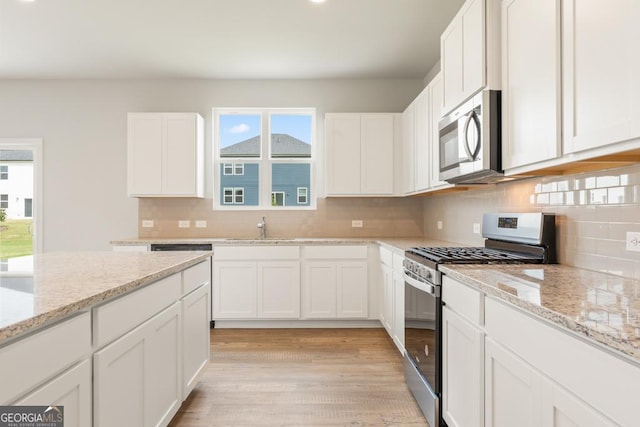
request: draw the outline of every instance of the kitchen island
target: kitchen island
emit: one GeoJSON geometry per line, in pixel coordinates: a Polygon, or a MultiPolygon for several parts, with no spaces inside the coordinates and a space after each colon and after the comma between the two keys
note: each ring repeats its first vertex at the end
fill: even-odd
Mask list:
{"type": "Polygon", "coordinates": [[[211,252],[120,253],[116,252],[84,252],[80,253],[49,253],[34,256],[32,280],[12,280],[6,272],[0,284],[0,376],[3,380],[0,386],[0,405],[62,405],[65,409],[65,426],[140,425],[166,425],[195,385],[209,358],[209,340],[208,319],[210,310],[211,252]]]}

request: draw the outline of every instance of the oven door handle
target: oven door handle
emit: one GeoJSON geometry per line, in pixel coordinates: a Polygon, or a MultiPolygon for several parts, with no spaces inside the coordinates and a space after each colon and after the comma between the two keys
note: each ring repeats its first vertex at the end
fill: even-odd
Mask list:
{"type": "Polygon", "coordinates": [[[416,288],[435,296],[436,294],[436,289],[435,285],[417,280],[408,275],[405,271],[403,275],[404,277],[404,281],[408,284],[416,288]]]}

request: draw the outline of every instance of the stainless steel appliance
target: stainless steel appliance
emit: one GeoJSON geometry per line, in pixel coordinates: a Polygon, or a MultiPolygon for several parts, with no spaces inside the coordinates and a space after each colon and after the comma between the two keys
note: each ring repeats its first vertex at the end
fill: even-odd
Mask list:
{"type": "Polygon", "coordinates": [[[440,264],[507,263],[556,263],[555,215],[538,213],[500,213],[483,215],[482,234],[486,238],[484,247],[415,247],[405,251],[404,269],[405,291],[405,351],[404,364],[405,380],[431,427],[446,426],[441,414],[442,365],[441,332],[442,323],[441,274],[438,269],[440,264]]]}
{"type": "Polygon", "coordinates": [[[481,92],[440,120],[439,125],[440,179],[455,184],[484,184],[504,180],[501,159],[501,97],[500,91],[486,90],[481,92]]]}

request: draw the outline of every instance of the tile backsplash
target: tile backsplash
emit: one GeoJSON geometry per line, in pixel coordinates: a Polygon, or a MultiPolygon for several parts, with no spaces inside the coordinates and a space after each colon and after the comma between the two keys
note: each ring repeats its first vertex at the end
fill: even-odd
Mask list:
{"type": "Polygon", "coordinates": [[[212,210],[212,199],[146,198],[139,198],[139,238],[192,237],[220,237],[255,238],[259,236],[258,223],[264,215],[267,222],[267,237],[410,237],[414,238],[423,236],[423,213],[422,200],[417,198],[335,198],[317,199],[317,210],[252,210],[248,211],[212,210]],[[143,220],[154,220],[154,228],[145,228],[141,226],[143,220]],[[190,228],[178,228],[179,220],[190,220],[190,228]],[[352,220],[363,220],[363,228],[352,228],[352,220]],[[194,228],[195,221],[207,221],[207,228],[194,228]]]}
{"type": "Polygon", "coordinates": [[[424,231],[426,236],[464,244],[483,245],[482,236],[473,233],[473,224],[481,223],[483,212],[548,212],[557,214],[558,253],[560,263],[587,269],[607,272],[612,274],[640,279],[640,252],[626,251],[626,232],[640,232],[640,164],[620,168],[574,175],[536,178],[500,184],[485,188],[424,198],[424,231]],[[442,221],[444,227],[438,230],[437,221],[442,221]]]}

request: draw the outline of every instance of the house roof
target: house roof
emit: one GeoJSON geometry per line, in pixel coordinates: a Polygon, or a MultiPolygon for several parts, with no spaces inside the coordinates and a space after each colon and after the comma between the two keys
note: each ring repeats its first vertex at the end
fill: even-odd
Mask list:
{"type": "MultiPolygon", "coordinates": [[[[311,145],[292,136],[287,134],[271,134],[271,141],[272,157],[310,157],[311,153],[311,145]]],[[[257,157],[260,153],[260,136],[255,137],[242,141],[221,149],[221,157],[257,157]]]]}
{"type": "Polygon", "coordinates": [[[33,155],[32,151],[28,150],[0,150],[0,161],[33,161],[33,155]]]}

